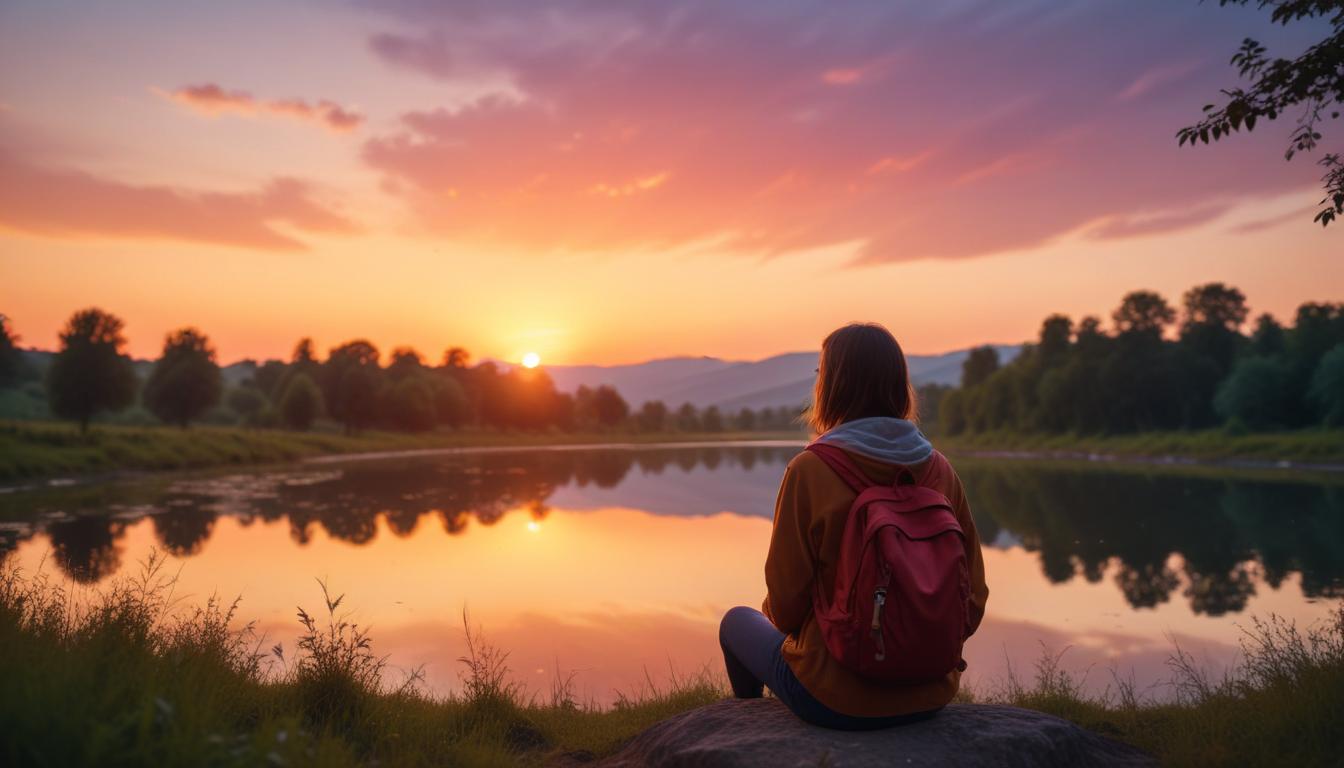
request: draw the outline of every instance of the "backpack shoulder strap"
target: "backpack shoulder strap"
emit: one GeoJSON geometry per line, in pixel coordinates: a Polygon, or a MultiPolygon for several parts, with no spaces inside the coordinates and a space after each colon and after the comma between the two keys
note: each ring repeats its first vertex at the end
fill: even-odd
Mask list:
{"type": "Polygon", "coordinates": [[[806,446],[806,450],[817,456],[853,490],[857,493],[861,493],[874,485],[848,454],[847,452],[837,446],[813,441],[806,446]]]}

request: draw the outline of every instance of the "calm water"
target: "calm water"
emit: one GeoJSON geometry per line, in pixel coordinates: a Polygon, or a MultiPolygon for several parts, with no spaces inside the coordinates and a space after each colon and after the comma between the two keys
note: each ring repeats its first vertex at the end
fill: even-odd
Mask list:
{"type": "MultiPolygon", "coordinates": [[[[457,687],[464,606],[489,639],[509,650],[512,673],[534,691],[545,692],[556,673],[573,674],[580,693],[599,704],[669,675],[718,664],[716,621],[733,604],[759,605],[764,592],[762,570],[776,485],[797,445],[515,450],[306,464],[282,470],[0,492],[0,557],[92,589],[109,578],[133,572],[153,548],[168,552],[180,575],[176,593],[192,601],[242,595],[241,613],[275,641],[293,649],[296,606],[320,607],[317,578],[326,578],[397,670],[423,665],[430,687],[443,692],[457,687]]],[[[1043,647],[1066,652],[1063,666],[1086,675],[1094,691],[1110,683],[1112,667],[1161,698],[1173,641],[1215,670],[1235,657],[1241,625],[1272,612],[1305,623],[1323,618],[1344,597],[1344,478],[1200,473],[984,460],[958,463],[983,541],[991,594],[987,618],[966,649],[971,684],[989,687],[1004,678],[1007,660],[1028,676],[1043,647]]]]}

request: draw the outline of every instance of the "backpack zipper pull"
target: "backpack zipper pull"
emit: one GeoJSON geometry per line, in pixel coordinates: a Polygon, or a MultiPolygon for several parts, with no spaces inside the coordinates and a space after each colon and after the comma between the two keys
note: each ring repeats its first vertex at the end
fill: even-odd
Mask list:
{"type": "Polygon", "coordinates": [[[879,587],[875,589],[874,604],[874,610],[871,625],[871,631],[876,646],[875,661],[881,661],[885,660],[885,650],[883,637],[880,624],[881,613],[885,603],[886,591],[885,587],[879,587]]]}

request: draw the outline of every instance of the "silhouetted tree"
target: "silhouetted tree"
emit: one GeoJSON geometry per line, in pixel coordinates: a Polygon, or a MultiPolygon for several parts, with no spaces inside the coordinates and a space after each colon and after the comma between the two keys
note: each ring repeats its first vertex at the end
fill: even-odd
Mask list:
{"type": "Polygon", "coordinates": [[[644,432],[661,432],[666,428],[668,413],[666,405],[660,401],[646,401],[641,407],[636,417],[637,427],[644,432]]]}
{"type": "Polygon", "coordinates": [[[676,413],[675,423],[678,430],[684,432],[695,432],[700,430],[701,426],[698,412],[694,405],[688,402],[682,404],[678,409],[676,413]]]}
{"type": "Polygon", "coordinates": [[[308,430],[324,409],[322,391],[310,376],[303,374],[297,374],[290,379],[279,401],[279,415],[281,423],[287,428],[302,431],[308,430]]]}
{"type": "Polygon", "coordinates": [[[60,347],[48,370],[46,382],[49,406],[57,416],[78,421],[81,432],[86,432],[91,418],[102,411],[118,411],[134,402],[137,381],[129,358],[122,353],[126,341],[122,333],[123,323],[119,318],[95,308],[78,311],[71,317],[60,334],[60,347]]]}
{"type": "Polygon", "coordinates": [[[17,345],[19,337],[12,332],[6,315],[0,314],[0,387],[9,386],[19,380],[23,364],[21,353],[17,345]]]}
{"type": "Polygon", "coordinates": [[[186,428],[191,421],[219,403],[222,392],[222,379],[219,367],[215,362],[216,354],[207,337],[195,328],[184,328],[169,334],[166,338],[161,358],[156,362],[144,387],[143,400],[148,410],[161,420],[186,428]]]}
{"type": "Polygon", "coordinates": [[[717,406],[712,405],[703,410],[700,420],[701,424],[701,429],[706,432],[715,433],[723,431],[723,421],[721,413],[717,406]]]}
{"type": "Polygon", "coordinates": [[[999,369],[1000,362],[997,350],[991,346],[986,345],[972,349],[962,364],[962,371],[961,384],[964,389],[974,387],[988,380],[991,375],[999,369]]]}
{"type": "Polygon", "coordinates": [[[423,356],[411,347],[397,347],[391,354],[391,358],[386,372],[393,382],[399,382],[409,377],[418,375],[424,372],[423,356]]]}
{"type": "Polygon", "coordinates": [[[593,409],[596,420],[601,426],[609,428],[614,426],[625,420],[629,413],[628,405],[614,387],[603,385],[596,388],[593,392],[593,409]]]}
{"type": "Polygon", "coordinates": [[[741,431],[754,431],[757,427],[757,420],[755,412],[748,408],[744,407],[735,415],[733,425],[736,430],[741,431]]]}
{"type": "MultiPolygon", "coordinates": [[[[1298,152],[1315,150],[1322,137],[1319,124],[1326,118],[1338,118],[1344,105],[1344,4],[1337,0],[1254,0],[1259,8],[1272,7],[1271,22],[1284,25],[1305,20],[1318,29],[1322,19],[1330,30],[1323,39],[1306,48],[1296,59],[1269,58],[1267,49],[1255,39],[1246,38],[1231,61],[1241,77],[1251,80],[1249,88],[1223,89],[1224,103],[1205,105],[1203,120],[1177,131],[1178,145],[1215,142],[1243,129],[1250,132],[1261,118],[1271,120],[1291,110],[1298,114],[1285,157],[1290,160],[1298,152]]],[[[1314,219],[1325,226],[1344,213],[1344,161],[1339,153],[1326,153],[1318,163],[1327,170],[1322,178],[1326,194],[1314,219]]],[[[1247,5],[1252,0],[1219,0],[1220,5],[1247,5]]]]}
{"type": "Polygon", "coordinates": [[[355,340],[333,348],[322,368],[322,387],[324,399],[331,416],[344,425],[347,434],[371,425],[377,417],[384,380],[383,373],[378,364],[379,356],[377,348],[365,340],[355,340]]]}
{"type": "Polygon", "coordinates": [[[1115,310],[1112,316],[1117,332],[1122,335],[1131,334],[1150,334],[1160,337],[1164,329],[1176,319],[1176,312],[1163,297],[1153,291],[1133,291],[1123,297],[1121,305],[1115,310]]]}
{"type": "Polygon", "coordinates": [[[443,361],[444,367],[451,368],[463,369],[467,367],[470,360],[470,355],[467,350],[461,347],[454,346],[447,349],[444,354],[443,361]]]}
{"type": "Polygon", "coordinates": [[[470,422],[472,415],[471,403],[465,389],[455,376],[439,374],[432,379],[434,404],[437,423],[456,428],[458,428],[470,422]]]}

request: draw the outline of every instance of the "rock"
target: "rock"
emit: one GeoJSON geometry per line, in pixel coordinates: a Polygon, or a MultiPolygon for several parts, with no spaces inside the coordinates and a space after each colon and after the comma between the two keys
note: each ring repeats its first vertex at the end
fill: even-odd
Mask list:
{"type": "Polygon", "coordinates": [[[880,731],[848,732],[829,730],[802,723],[775,698],[722,701],[664,720],[638,735],[619,752],[598,764],[610,768],[688,768],[692,767],[781,768],[824,766],[831,768],[864,768],[871,766],[1154,766],[1157,761],[1137,748],[1100,736],[1062,719],[1036,711],[1007,706],[952,704],[931,719],[880,731]]]}

